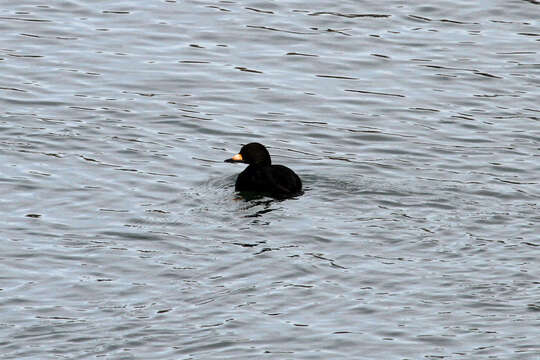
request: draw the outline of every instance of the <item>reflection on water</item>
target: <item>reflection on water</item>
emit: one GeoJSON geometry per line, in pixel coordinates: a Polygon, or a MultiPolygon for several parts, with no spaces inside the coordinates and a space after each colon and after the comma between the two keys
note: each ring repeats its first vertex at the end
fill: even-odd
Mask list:
{"type": "Polygon", "coordinates": [[[245,210],[255,210],[257,211],[252,214],[248,215],[245,216],[248,217],[260,217],[263,215],[276,209],[271,207],[272,205],[276,200],[257,200],[257,195],[255,194],[250,195],[255,197],[248,198],[250,197],[246,197],[243,199],[250,201],[250,205],[247,206],[245,210]]]}
{"type": "Polygon", "coordinates": [[[501,358],[530,359],[537,358],[538,258],[539,187],[538,72],[536,2],[459,3],[375,2],[305,3],[173,2],[85,4],[77,2],[42,4],[19,2],[1,7],[0,90],[0,172],[3,239],[0,290],[3,311],[0,348],[5,359],[64,357],[70,358],[221,359],[285,358],[416,359],[501,358]],[[302,178],[305,194],[282,201],[233,191],[238,171],[221,162],[243,144],[254,141],[269,145],[275,163],[289,163],[302,178]]]}

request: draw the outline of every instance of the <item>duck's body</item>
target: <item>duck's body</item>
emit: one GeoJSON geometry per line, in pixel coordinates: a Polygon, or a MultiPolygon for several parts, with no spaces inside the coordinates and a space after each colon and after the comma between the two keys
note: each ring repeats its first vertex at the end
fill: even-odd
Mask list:
{"type": "Polygon", "coordinates": [[[242,147],[241,152],[225,162],[240,162],[250,164],[244,171],[240,173],[236,181],[235,190],[242,192],[255,192],[269,195],[276,198],[285,198],[295,196],[301,194],[302,190],[302,183],[298,175],[294,171],[287,167],[282,165],[272,165],[270,156],[266,148],[262,145],[258,143],[251,143],[242,147]]]}
{"type": "Polygon", "coordinates": [[[301,180],[290,168],[280,165],[260,166],[251,164],[238,176],[235,187],[235,191],[251,191],[264,193],[293,195],[299,193],[302,188],[301,180]]]}

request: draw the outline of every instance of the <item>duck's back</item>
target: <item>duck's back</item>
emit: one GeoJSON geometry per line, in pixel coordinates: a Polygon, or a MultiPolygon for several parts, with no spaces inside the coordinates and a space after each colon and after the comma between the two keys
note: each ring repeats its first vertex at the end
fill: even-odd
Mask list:
{"type": "Polygon", "coordinates": [[[238,191],[250,191],[270,194],[276,197],[284,197],[297,195],[302,191],[302,184],[300,179],[296,173],[286,166],[280,165],[262,166],[250,165],[238,176],[235,188],[238,191]]]}

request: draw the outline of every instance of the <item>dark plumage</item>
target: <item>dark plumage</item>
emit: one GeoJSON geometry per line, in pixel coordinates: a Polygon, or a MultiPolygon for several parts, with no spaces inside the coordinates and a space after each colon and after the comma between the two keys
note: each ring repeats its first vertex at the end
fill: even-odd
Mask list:
{"type": "Polygon", "coordinates": [[[236,181],[235,190],[242,192],[256,192],[265,194],[275,198],[286,198],[302,194],[302,182],[296,173],[286,166],[280,165],[272,165],[270,155],[268,151],[262,144],[256,143],[249,143],[241,148],[241,152],[224,162],[238,162],[250,164],[244,171],[240,173],[236,181]]]}

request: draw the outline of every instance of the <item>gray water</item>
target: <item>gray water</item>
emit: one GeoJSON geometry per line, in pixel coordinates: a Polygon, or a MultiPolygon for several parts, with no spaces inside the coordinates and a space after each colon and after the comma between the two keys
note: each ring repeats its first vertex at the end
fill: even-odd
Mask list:
{"type": "Polygon", "coordinates": [[[0,358],[10,359],[540,359],[540,186],[540,37],[538,1],[319,1],[77,1],[4,2],[0,6],[0,225],[2,250],[0,256],[0,358]],[[222,162],[252,140],[267,145],[275,163],[287,164],[302,177],[306,194],[283,202],[266,198],[247,201],[234,192],[235,177],[245,167],[222,162]]]}

